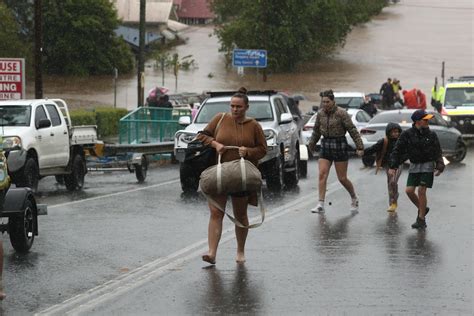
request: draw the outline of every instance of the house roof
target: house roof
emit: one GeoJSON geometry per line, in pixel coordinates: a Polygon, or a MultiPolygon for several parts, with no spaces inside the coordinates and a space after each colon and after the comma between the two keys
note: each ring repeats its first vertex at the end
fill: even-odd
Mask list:
{"type": "Polygon", "coordinates": [[[214,15],[209,6],[209,0],[175,0],[175,2],[181,2],[181,4],[178,9],[177,14],[179,18],[203,18],[207,19],[210,18],[214,18],[214,15]]]}
{"type": "MultiPolygon", "coordinates": [[[[146,0],[146,23],[167,23],[173,4],[173,0],[146,0]]],[[[140,0],[112,0],[113,3],[118,13],[118,17],[125,23],[139,23],[140,19],[140,0]]]]}

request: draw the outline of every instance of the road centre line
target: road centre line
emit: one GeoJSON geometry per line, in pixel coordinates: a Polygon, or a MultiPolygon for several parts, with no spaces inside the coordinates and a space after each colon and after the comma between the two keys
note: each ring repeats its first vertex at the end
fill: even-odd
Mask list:
{"type": "Polygon", "coordinates": [[[144,187],[117,192],[98,196],[79,200],[75,201],[72,201],[54,205],[48,206],[48,209],[55,208],[72,205],[79,204],[83,202],[93,201],[96,200],[115,196],[146,190],[171,184],[179,182],[179,179],[174,179],[176,180],[172,180],[165,182],[156,184],[144,187]]]}
{"type": "MultiPolygon", "coordinates": [[[[149,282],[153,279],[159,277],[192,260],[208,250],[206,238],[192,244],[173,253],[168,256],[157,259],[129,272],[66,300],[61,303],[54,305],[35,314],[36,315],[78,315],[86,312],[101,304],[120,296],[149,282]]],[[[269,222],[303,207],[304,210],[308,209],[310,205],[314,204],[317,192],[313,191],[277,208],[266,218],[265,222],[269,222]]],[[[220,243],[221,245],[235,238],[234,233],[235,227],[233,225],[223,231],[220,243]]],[[[327,197],[328,197],[345,188],[337,180],[327,185],[327,197]]],[[[121,192],[133,192],[159,186],[179,181],[174,180],[144,188],[121,192]]],[[[250,218],[250,222],[259,221],[260,215],[250,218]]],[[[351,178],[355,181],[362,176],[356,176],[351,178]]],[[[117,195],[119,193],[114,193],[102,197],[117,195]]]]}

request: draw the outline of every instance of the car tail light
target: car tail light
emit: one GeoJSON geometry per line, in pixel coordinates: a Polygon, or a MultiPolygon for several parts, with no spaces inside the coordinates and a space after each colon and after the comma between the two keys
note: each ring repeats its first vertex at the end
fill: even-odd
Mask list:
{"type": "Polygon", "coordinates": [[[361,130],[360,133],[362,135],[371,135],[376,133],[376,131],[375,130],[367,129],[366,130],[365,128],[361,130]]]}
{"type": "Polygon", "coordinates": [[[313,129],[313,126],[307,125],[306,124],[303,128],[303,131],[309,131],[313,129]]]}

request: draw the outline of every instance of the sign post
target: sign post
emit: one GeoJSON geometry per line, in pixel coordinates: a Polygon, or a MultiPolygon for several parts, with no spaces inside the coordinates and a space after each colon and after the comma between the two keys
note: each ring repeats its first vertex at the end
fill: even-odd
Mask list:
{"type": "Polygon", "coordinates": [[[26,93],[25,72],[25,62],[24,58],[0,58],[0,100],[18,99],[22,99],[26,97],[26,93]]]}

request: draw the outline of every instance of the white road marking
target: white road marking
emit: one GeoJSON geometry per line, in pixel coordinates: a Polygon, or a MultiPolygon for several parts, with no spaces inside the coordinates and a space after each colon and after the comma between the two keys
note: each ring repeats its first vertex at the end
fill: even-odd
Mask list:
{"type": "Polygon", "coordinates": [[[75,201],[67,202],[50,206],[48,206],[48,209],[56,208],[61,207],[78,204],[85,202],[97,200],[115,196],[146,190],[167,185],[172,184],[179,182],[179,179],[174,179],[176,180],[173,180],[148,186],[144,187],[137,188],[119,192],[108,194],[98,196],[79,200],[75,201]]]}
{"type": "MultiPolygon", "coordinates": [[[[178,266],[183,264],[199,256],[207,250],[207,238],[206,238],[179,250],[166,257],[160,258],[105,283],[73,297],[61,303],[52,306],[35,314],[36,315],[77,315],[88,312],[95,307],[122,295],[145,284],[158,277],[168,273],[178,266]]],[[[294,211],[296,207],[305,209],[309,209],[309,205],[315,203],[317,192],[311,192],[279,207],[272,211],[271,215],[267,216],[265,222],[269,222],[294,211]]],[[[83,201],[113,196],[128,192],[133,192],[176,182],[175,180],[143,188],[141,188],[73,202],[61,204],[59,205],[68,205],[72,203],[79,203],[83,201]]],[[[220,245],[234,239],[234,225],[222,232],[220,245]]],[[[328,191],[325,197],[327,197],[344,188],[336,181],[327,186],[328,191]]],[[[258,221],[261,216],[256,216],[250,219],[250,222],[258,221]]]]}

